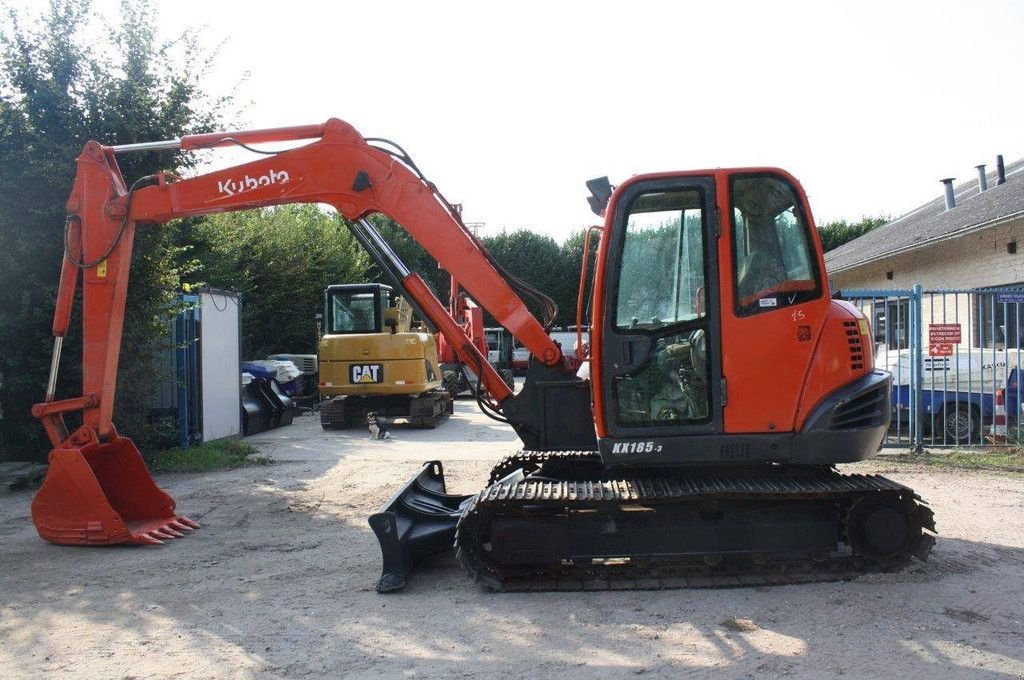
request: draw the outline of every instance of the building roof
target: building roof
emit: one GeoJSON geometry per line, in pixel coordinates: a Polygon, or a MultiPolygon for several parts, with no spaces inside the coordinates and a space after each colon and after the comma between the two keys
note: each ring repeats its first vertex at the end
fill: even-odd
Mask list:
{"type": "Polygon", "coordinates": [[[880,259],[994,226],[1024,215],[1024,158],[1006,165],[1006,183],[996,186],[995,171],[988,173],[987,190],[979,193],[977,176],[973,180],[955,185],[956,206],[947,212],[943,195],[888,223],[825,254],[826,268],[830,274],[854,268],[880,259]]]}

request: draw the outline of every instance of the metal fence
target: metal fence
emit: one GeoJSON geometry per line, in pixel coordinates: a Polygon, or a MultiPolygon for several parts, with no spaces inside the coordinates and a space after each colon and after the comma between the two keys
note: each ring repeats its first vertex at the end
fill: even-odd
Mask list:
{"type": "Polygon", "coordinates": [[[1021,441],[1022,386],[1020,376],[1024,327],[1021,323],[1024,287],[972,289],[925,290],[919,285],[910,289],[842,290],[836,295],[860,308],[871,322],[876,348],[874,366],[892,371],[893,419],[884,445],[920,450],[925,447],[968,447],[1001,446],[1021,441]]]}

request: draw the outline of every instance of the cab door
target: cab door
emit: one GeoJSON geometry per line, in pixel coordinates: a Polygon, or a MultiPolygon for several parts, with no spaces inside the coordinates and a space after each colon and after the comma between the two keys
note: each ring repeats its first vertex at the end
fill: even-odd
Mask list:
{"type": "MultiPolygon", "coordinates": [[[[720,247],[723,275],[722,337],[724,348],[724,375],[730,388],[724,418],[725,432],[769,435],[793,432],[799,415],[798,410],[817,343],[828,313],[830,299],[823,281],[823,262],[804,192],[796,180],[781,170],[769,168],[730,172],[721,182],[726,215],[720,247]]],[[[829,361],[839,361],[843,357],[829,357],[829,361]]]]}
{"type": "Polygon", "coordinates": [[[719,232],[716,207],[716,184],[713,176],[666,177],[635,178],[615,193],[603,255],[598,290],[604,301],[599,320],[595,314],[595,348],[598,418],[601,451],[609,463],[674,462],[686,454],[680,449],[682,438],[711,437],[722,431],[721,355],[717,247],[719,232]]]}

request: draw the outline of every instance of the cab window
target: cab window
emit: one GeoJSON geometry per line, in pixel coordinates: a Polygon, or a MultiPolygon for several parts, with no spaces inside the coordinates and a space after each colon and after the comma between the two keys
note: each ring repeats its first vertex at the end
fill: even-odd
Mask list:
{"type": "Polygon", "coordinates": [[[737,314],[744,316],[798,304],[819,297],[821,293],[816,257],[812,251],[808,225],[794,189],[786,179],[772,175],[749,175],[733,177],[730,185],[733,219],[733,252],[736,296],[735,305],[737,314]]]}
{"type": "Polygon", "coordinates": [[[652,330],[668,325],[700,319],[706,314],[703,302],[705,290],[704,233],[705,220],[702,191],[695,189],[643,193],[633,199],[628,207],[616,303],[615,324],[618,329],[639,330],[652,330]]]}
{"type": "Polygon", "coordinates": [[[333,292],[331,302],[331,315],[329,332],[333,334],[354,333],[371,333],[378,332],[376,313],[376,297],[374,292],[333,292]]]}

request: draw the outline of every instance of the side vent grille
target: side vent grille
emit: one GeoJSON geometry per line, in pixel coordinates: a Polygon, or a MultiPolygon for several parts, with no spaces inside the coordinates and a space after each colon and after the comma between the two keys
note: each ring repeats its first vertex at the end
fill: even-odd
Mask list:
{"type": "Polygon", "coordinates": [[[863,370],[864,366],[864,353],[863,344],[857,321],[844,321],[843,325],[850,352],[851,368],[855,371],[863,370]]]}
{"type": "Polygon", "coordinates": [[[887,405],[886,384],[858,396],[837,408],[833,414],[832,427],[837,430],[845,430],[875,427],[884,421],[887,405]]]}

